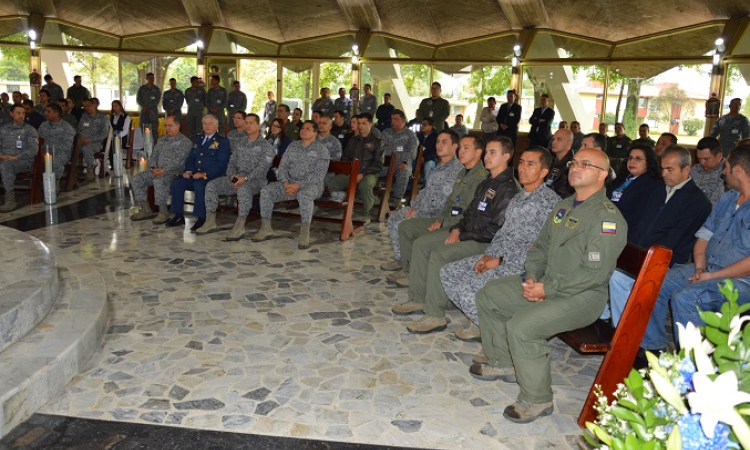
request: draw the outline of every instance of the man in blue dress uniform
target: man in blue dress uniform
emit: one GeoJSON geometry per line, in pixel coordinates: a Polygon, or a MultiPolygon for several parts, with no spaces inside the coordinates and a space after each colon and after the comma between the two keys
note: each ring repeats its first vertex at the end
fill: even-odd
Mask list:
{"type": "Polygon", "coordinates": [[[170,209],[175,215],[166,225],[170,227],[184,225],[184,191],[189,190],[194,191],[195,195],[193,213],[198,219],[190,231],[194,231],[204,224],[206,216],[205,199],[205,188],[208,182],[225,175],[230,157],[231,152],[229,139],[218,133],[219,123],[217,118],[212,115],[205,115],[202,121],[204,135],[199,135],[194,138],[192,149],[185,163],[185,172],[172,183],[171,194],[172,201],[170,209]]]}

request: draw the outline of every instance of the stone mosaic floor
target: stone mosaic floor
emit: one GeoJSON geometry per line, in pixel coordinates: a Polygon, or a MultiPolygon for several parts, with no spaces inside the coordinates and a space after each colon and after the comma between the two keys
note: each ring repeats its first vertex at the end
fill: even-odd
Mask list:
{"type": "MultiPolygon", "coordinates": [[[[408,333],[404,325],[414,318],[393,316],[389,310],[395,302],[406,300],[406,291],[387,283],[378,265],[389,258],[386,225],[372,223],[366,232],[344,243],[338,242],[335,227],[314,224],[311,249],[296,250],[297,222],[277,220],[280,237],[263,243],[222,241],[224,232],[198,237],[187,232],[128,220],[129,211],[121,210],[30,232],[61,254],[70,253],[88,261],[102,273],[107,285],[111,311],[107,336],[86,369],[40,412],[48,414],[215,430],[375,444],[447,449],[524,448],[578,448],[583,438],[575,422],[601,358],[580,356],[555,339],[552,343],[555,414],[528,425],[517,425],[503,419],[502,410],[518,395],[517,385],[474,380],[468,373],[468,363],[480,346],[455,340],[451,332],[465,325],[467,320],[453,309],[447,332],[419,336],[408,333]]],[[[234,219],[227,214],[219,219],[229,228],[234,219]]]]}

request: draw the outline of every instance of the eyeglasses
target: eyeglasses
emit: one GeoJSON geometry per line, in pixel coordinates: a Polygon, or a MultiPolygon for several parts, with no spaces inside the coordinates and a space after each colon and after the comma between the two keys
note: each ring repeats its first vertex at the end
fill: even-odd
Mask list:
{"type": "Polygon", "coordinates": [[[633,161],[640,162],[645,161],[645,158],[640,157],[628,156],[627,160],[629,161],[633,161]]]}
{"type": "Polygon", "coordinates": [[[580,161],[572,160],[567,163],[567,167],[570,169],[581,166],[580,167],[583,169],[593,168],[598,169],[603,171],[607,171],[604,168],[597,166],[593,164],[588,161],[580,161]]]}

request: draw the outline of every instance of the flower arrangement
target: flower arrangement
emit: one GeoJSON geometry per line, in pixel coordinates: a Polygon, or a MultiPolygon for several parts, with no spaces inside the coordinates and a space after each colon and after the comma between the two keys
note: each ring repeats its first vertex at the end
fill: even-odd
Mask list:
{"type": "Polygon", "coordinates": [[[729,279],[719,289],[727,299],[719,312],[699,312],[706,326],[696,327],[690,322],[685,326],[678,324],[679,341],[682,348],[676,353],[665,352],[658,357],[647,351],[649,367],[639,371],[633,370],[618,388],[611,403],[598,386],[597,420],[586,424],[590,433],[585,433],[586,440],[596,448],[610,449],[657,449],[676,450],[744,448],[750,450],[750,327],[741,327],[750,317],[740,315],[750,309],[750,304],[738,305],[738,293],[729,279]]]}

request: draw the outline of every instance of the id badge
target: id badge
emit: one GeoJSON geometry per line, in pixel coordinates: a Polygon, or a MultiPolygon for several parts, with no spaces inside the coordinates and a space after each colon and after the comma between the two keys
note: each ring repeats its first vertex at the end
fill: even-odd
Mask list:
{"type": "Polygon", "coordinates": [[[196,102],[200,102],[200,98],[195,98],[194,102],[195,101],[196,102]]]}
{"type": "Polygon", "coordinates": [[[90,127],[90,122],[86,122],[82,125],[86,128],[90,127]]]}
{"type": "Polygon", "coordinates": [[[430,111],[429,113],[429,117],[432,118],[433,116],[433,111],[430,111]]]}
{"type": "Polygon", "coordinates": [[[733,129],[731,130],[732,134],[739,134],[739,130],[737,129],[733,129]]]}
{"type": "Polygon", "coordinates": [[[344,138],[344,134],[339,134],[338,137],[338,139],[342,139],[344,138]]]}
{"type": "Polygon", "coordinates": [[[217,104],[220,104],[221,103],[221,99],[218,99],[217,102],[217,104]]]}
{"type": "Polygon", "coordinates": [[[151,100],[155,100],[157,98],[155,96],[151,96],[151,100]]]}
{"type": "Polygon", "coordinates": [[[612,196],[611,201],[614,202],[619,202],[623,194],[623,191],[620,190],[612,192],[612,196]]]}
{"type": "Polygon", "coordinates": [[[20,139],[18,139],[16,143],[16,148],[18,149],[22,149],[23,145],[23,141],[20,139]]]}
{"type": "Polygon", "coordinates": [[[484,212],[486,210],[487,206],[487,202],[483,201],[480,201],[477,209],[484,212]]]}
{"type": "Polygon", "coordinates": [[[459,215],[462,214],[463,210],[462,208],[455,206],[451,208],[451,216],[453,216],[454,217],[459,215]]]}

